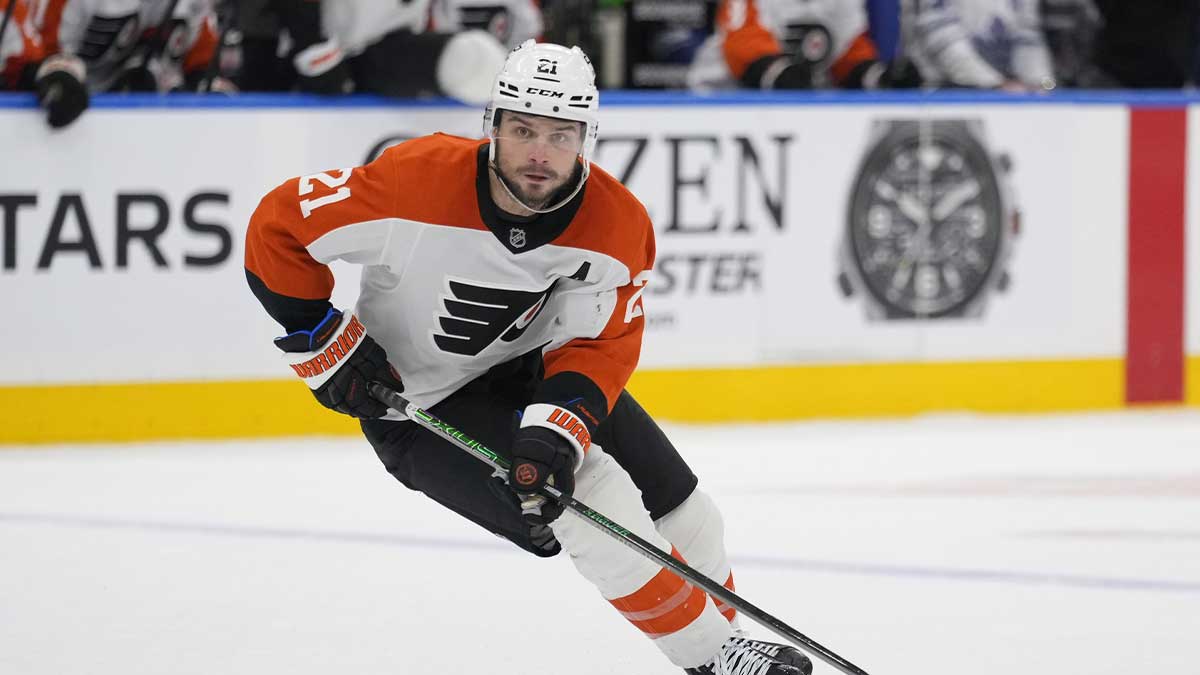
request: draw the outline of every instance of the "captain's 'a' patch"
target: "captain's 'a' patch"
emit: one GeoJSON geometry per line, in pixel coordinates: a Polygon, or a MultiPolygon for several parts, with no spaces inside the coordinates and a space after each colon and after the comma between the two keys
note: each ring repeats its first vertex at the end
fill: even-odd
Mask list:
{"type": "Polygon", "coordinates": [[[435,333],[433,337],[438,347],[445,352],[468,356],[476,356],[498,339],[508,343],[517,340],[540,314],[558,280],[542,291],[524,291],[489,287],[452,279],[448,283],[450,294],[442,297],[445,315],[437,315],[442,333],[435,333]]]}

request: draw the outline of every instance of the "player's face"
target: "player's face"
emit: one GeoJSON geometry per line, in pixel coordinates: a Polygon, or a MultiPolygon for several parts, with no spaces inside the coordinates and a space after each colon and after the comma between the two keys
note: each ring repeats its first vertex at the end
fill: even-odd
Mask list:
{"type": "Polygon", "coordinates": [[[583,142],[581,122],[503,111],[497,133],[496,161],[501,176],[517,198],[526,205],[535,208],[545,208],[555,194],[572,177],[583,142]]]}

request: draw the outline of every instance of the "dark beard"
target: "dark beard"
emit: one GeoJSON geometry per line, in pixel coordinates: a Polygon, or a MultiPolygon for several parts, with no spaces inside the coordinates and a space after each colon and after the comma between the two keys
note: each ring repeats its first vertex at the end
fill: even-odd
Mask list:
{"type": "Polygon", "coordinates": [[[532,197],[516,182],[508,179],[503,172],[498,171],[497,176],[507,187],[510,192],[517,200],[521,204],[532,209],[542,209],[550,203],[550,199],[554,193],[548,193],[544,199],[536,200],[532,197]]]}
{"type": "Polygon", "coordinates": [[[547,193],[545,197],[541,199],[535,199],[522,188],[519,183],[510,179],[506,176],[504,171],[497,166],[496,175],[507,187],[514,197],[522,204],[532,209],[540,210],[555,202],[556,198],[563,194],[567,186],[566,182],[562,185],[547,193]]]}
{"type": "Polygon", "coordinates": [[[491,170],[496,176],[522,204],[533,209],[541,210],[550,205],[555,204],[565,199],[579,182],[582,175],[583,166],[581,162],[576,161],[568,179],[552,191],[547,194],[546,198],[539,200],[535,202],[517,183],[508,178],[497,162],[490,163],[491,170]]]}

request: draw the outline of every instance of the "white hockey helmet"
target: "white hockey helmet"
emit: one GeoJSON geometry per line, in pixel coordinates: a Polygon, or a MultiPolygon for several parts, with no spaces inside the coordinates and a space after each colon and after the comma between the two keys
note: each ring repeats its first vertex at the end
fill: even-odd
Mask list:
{"type": "Polygon", "coordinates": [[[582,160],[582,172],[579,184],[567,199],[549,209],[534,211],[543,212],[557,209],[576,195],[590,173],[590,160],[596,144],[598,121],[596,115],[599,103],[599,95],[595,83],[595,72],[589,59],[578,46],[568,47],[550,43],[539,43],[530,38],[511,51],[495,80],[490,101],[484,113],[483,134],[492,141],[488,157],[494,165],[496,115],[499,109],[582,122],[584,126],[584,137],[579,155],[582,160]]]}

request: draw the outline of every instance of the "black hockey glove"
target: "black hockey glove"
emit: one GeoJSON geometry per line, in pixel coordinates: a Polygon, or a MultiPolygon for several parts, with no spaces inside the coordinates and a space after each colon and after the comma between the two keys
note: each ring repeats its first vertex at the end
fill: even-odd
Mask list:
{"type": "Polygon", "coordinates": [[[573,492],[575,483],[574,475],[590,445],[590,435],[585,425],[575,415],[564,408],[552,404],[538,403],[526,407],[519,428],[514,437],[512,448],[513,460],[509,472],[509,488],[518,494],[523,515],[528,522],[543,524],[552,522],[562,514],[562,507],[538,494],[545,485],[552,485],[569,497],[573,492]]]}
{"type": "Polygon", "coordinates": [[[61,128],[68,125],[80,116],[89,105],[89,94],[85,83],[86,69],[84,62],[75,56],[64,54],[56,54],[44,60],[37,69],[34,82],[39,105],[47,111],[47,121],[52,128],[61,128]]]}
{"type": "Polygon", "coordinates": [[[888,64],[880,60],[866,60],[856,65],[849,73],[841,83],[841,88],[850,89],[875,90],[892,88],[893,84],[892,77],[892,70],[888,64]]]}
{"type": "Polygon", "coordinates": [[[794,59],[787,53],[762,57],[749,65],[741,78],[742,86],[749,88],[785,90],[810,89],[817,86],[813,65],[806,62],[794,59]]]}
{"type": "Polygon", "coordinates": [[[403,391],[403,384],[400,377],[388,362],[385,350],[370,337],[357,317],[331,308],[322,321],[312,330],[295,332],[275,340],[276,346],[285,352],[289,364],[295,373],[306,382],[319,402],[328,408],[358,418],[378,418],[387,413],[388,407],[373,398],[368,391],[368,384],[378,382],[399,392],[403,391]]]}

